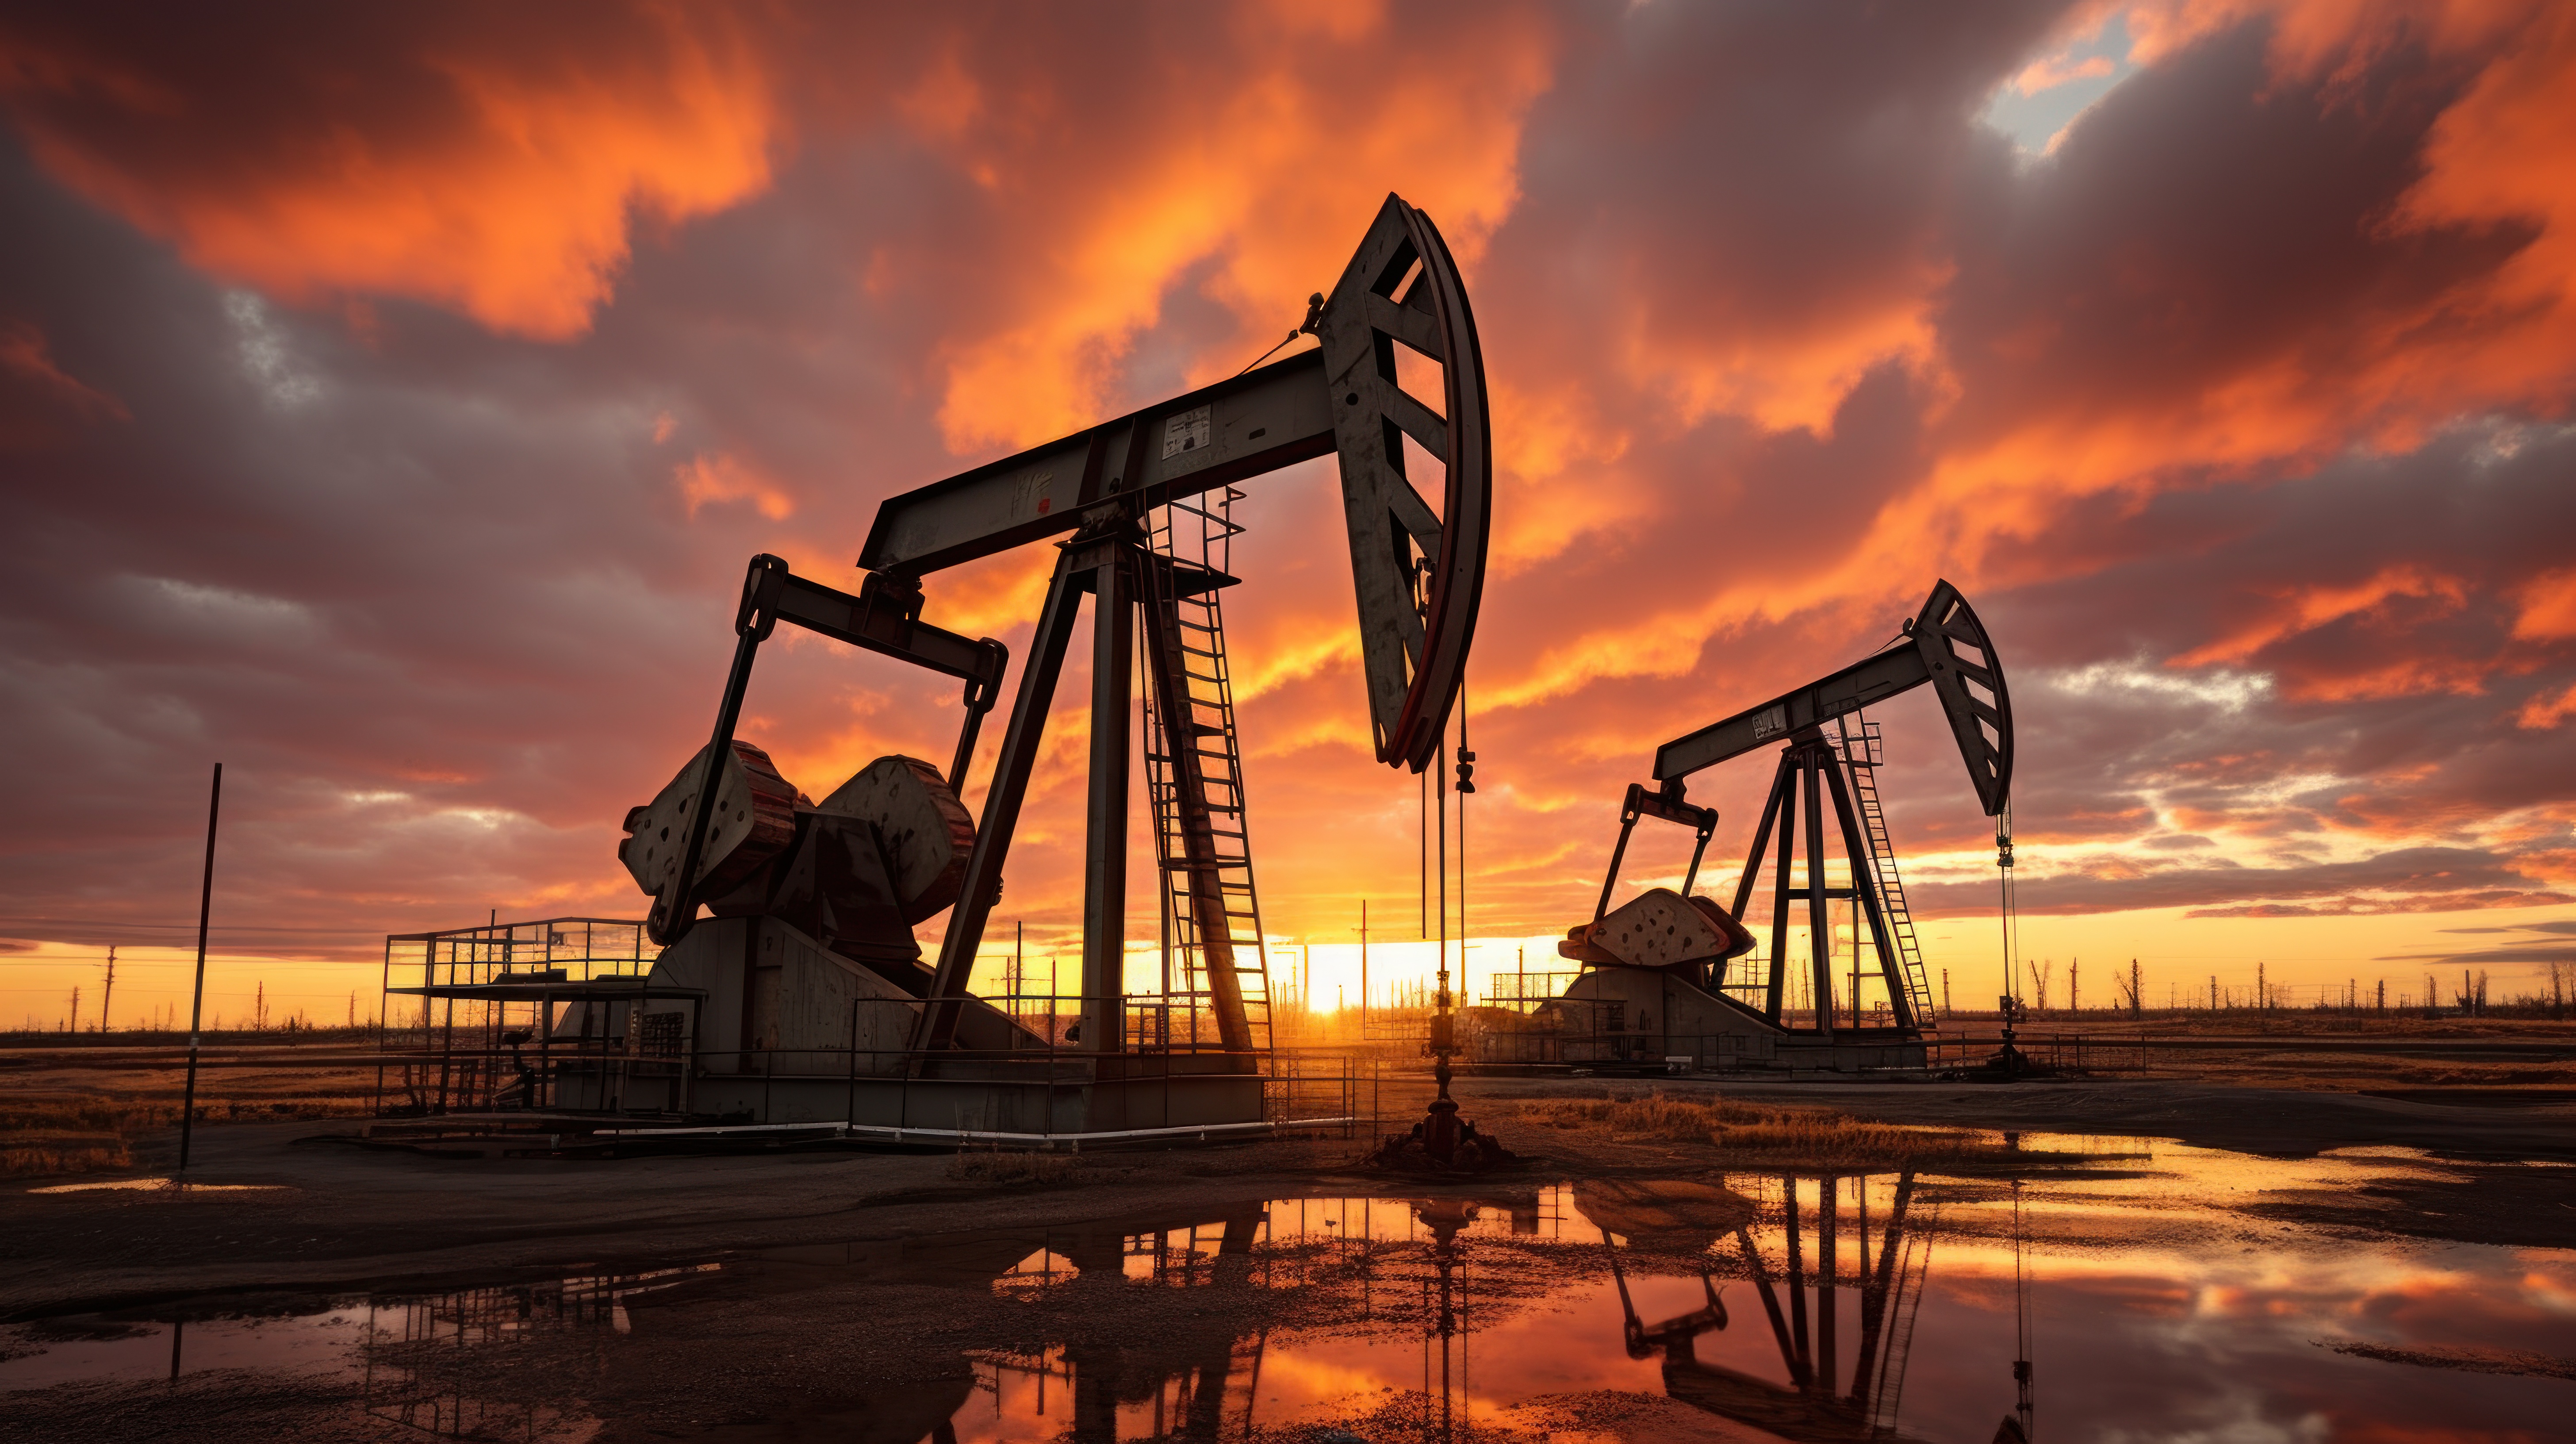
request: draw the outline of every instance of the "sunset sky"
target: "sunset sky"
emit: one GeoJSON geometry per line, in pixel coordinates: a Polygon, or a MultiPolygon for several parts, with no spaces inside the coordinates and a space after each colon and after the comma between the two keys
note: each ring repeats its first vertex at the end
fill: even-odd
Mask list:
{"type": "MultiPolygon", "coordinates": [[[[211,763],[227,764],[209,1010],[372,1008],[383,934],[502,918],[643,913],[615,853],[619,821],[705,740],[745,560],[764,550],[841,587],[883,498],[1237,370],[1299,322],[1392,189],[1434,216],[1462,261],[1493,389],[1497,519],[1468,703],[1480,785],[1468,814],[1470,975],[1589,916],[1627,782],[1648,778],[1654,744],[1866,654],[1948,576],[1984,615],[2015,686],[2024,952],[2099,967],[2140,957],[2150,997],[2254,979],[2421,992],[2427,971],[2486,967],[2511,992],[2576,942],[2576,8],[2537,0],[2177,0],[2147,4],[1291,4],[618,7],[11,7],[0,26],[0,816],[0,1026],[53,1025],[119,944],[118,1021],[183,1003],[211,763]]],[[[1361,898],[1388,937],[1416,922],[1417,784],[1372,760],[1338,494],[1326,460],[1249,483],[1228,614],[1268,928],[1314,945],[1318,995],[1345,984],[1361,898]]],[[[954,685],[808,636],[766,650],[742,730],[815,797],[890,750],[945,760],[958,718],[954,685]]],[[[1890,816],[1936,965],[1982,1004],[2000,979],[1991,834],[1929,696],[1887,706],[1890,816]]],[[[1086,672],[1078,645],[996,922],[1052,952],[1078,926],[1086,672]]],[[[1024,650],[1053,553],[1037,546],[929,580],[929,619],[1024,650]]],[[[1771,766],[1754,756],[1694,782],[1725,813],[1709,871],[1734,876],[1771,766]]],[[[1668,830],[1638,848],[1631,880],[1677,880],[1684,850],[1668,830]]],[[[1132,937],[1154,932],[1141,868],[1132,937]]]]}

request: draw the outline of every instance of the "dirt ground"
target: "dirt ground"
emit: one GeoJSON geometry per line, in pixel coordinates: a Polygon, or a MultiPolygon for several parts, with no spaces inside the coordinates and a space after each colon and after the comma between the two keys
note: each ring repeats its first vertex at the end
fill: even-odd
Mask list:
{"type": "MultiPolygon", "coordinates": [[[[962,1352],[1004,1337],[1094,1349],[1314,1320],[1344,1306],[1334,1289],[1189,1292],[1076,1288],[1035,1302],[998,1296],[987,1285],[1000,1258],[1058,1230],[1120,1230],[1221,1215],[1263,1198],[1477,1194],[1524,1183],[1441,1185],[1371,1176],[1356,1166],[1368,1139],[1288,1140],[1184,1151],[1092,1154],[1044,1184],[960,1181],[948,1155],[842,1151],[584,1161],[441,1159],[313,1141],[345,1122],[297,1119],[201,1127],[191,1177],[200,1184],[273,1185],[257,1192],[32,1191],[51,1179],[0,1184],[0,1323],[79,1317],[87,1328],[178,1314],[288,1314],[356,1294],[558,1279],[574,1268],[636,1270],[718,1256],[823,1260],[854,1302],[788,1328],[773,1307],[775,1290],[810,1286],[797,1269],[772,1264],[768,1283],[693,1306],[690,1346],[641,1333],[613,1381],[579,1372],[595,1365],[529,1351],[511,1379],[477,1388],[524,1391],[528,1410],[577,1395],[612,1424],[596,1438],[752,1441],[833,1438],[907,1444],[944,1409],[955,1407],[962,1352]]],[[[2576,1224],[2576,1105],[2479,1106],[2166,1080],[1867,1085],[1460,1079],[1467,1114],[1535,1161],[1525,1178],[1719,1178],[1757,1165],[1703,1139],[1548,1126],[1551,1107],[1570,1099],[1652,1095],[1790,1104],[1914,1127],[2017,1133],[2026,1147],[2117,1151],[2130,1138],[2292,1158],[2354,1146],[2419,1150],[2438,1164],[2350,1196],[2248,1199],[2247,1217],[2470,1242],[2566,1247],[2576,1224]]],[[[75,1385],[13,1396],[0,1413],[0,1440],[278,1440],[418,1437],[403,1427],[355,1413],[348,1381],[219,1369],[158,1389],[75,1385]]],[[[163,1173],[175,1162],[175,1135],[165,1127],[133,1136],[128,1176],[163,1173]]],[[[1562,1422],[1532,1416],[1528,1439],[1562,1433],[1562,1422]]],[[[1696,1437],[1667,1421],[1636,1436],[1696,1437]]]]}

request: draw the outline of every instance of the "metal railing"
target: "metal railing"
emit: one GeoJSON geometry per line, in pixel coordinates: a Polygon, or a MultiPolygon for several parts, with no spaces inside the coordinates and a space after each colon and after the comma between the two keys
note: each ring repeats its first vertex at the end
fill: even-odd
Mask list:
{"type": "Polygon", "coordinates": [[[380,1033],[375,1108],[379,1117],[541,1107],[558,1065],[589,1056],[608,1060],[609,1013],[655,997],[668,1001],[695,997],[694,990],[649,991],[646,980],[657,952],[639,919],[565,917],[386,936],[382,978],[385,1026],[380,1033]],[[416,1023],[396,1023],[391,1002],[398,995],[421,999],[416,1023]],[[569,1040],[558,1038],[559,1007],[580,1007],[579,1033],[569,1040]]]}
{"type": "MultiPolygon", "coordinates": [[[[925,1003],[913,998],[853,998],[841,1040],[752,1041],[707,1036],[704,995],[671,988],[592,1010],[579,1035],[563,1036],[568,1011],[514,1046],[493,1020],[473,1019],[459,1032],[430,1031],[416,1047],[387,1049],[379,1066],[375,1113],[380,1117],[523,1114],[770,1123],[780,1085],[804,1089],[840,1084],[846,1121],[858,1112],[859,1089],[893,1083],[904,1095],[897,1111],[911,1127],[911,1085],[968,1080],[1045,1092],[1116,1078],[1128,1084],[1164,1084],[1169,1117],[1169,1090],[1195,1079],[1260,1078],[1265,1121],[1361,1117],[1361,1060],[1337,1050],[1227,1051],[1215,1043],[1205,998],[1138,995],[1019,994],[1002,1000],[1008,1011],[974,998],[962,1033],[989,1045],[930,1050],[911,1048],[912,1023],[925,1003]],[[1120,1047],[1105,1053],[1082,1043],[1076,1028],[1094,1002],[1120,1022],[1120,1047]],[[730,1106],[719,1115],[701,1098],[709,1084],[723,1084],[730,1106]],[[588,1107],[565,1106],[566,1085],[577,1082],[588,1107]]],[[[494,1004],[493,1013],[537,1004],[494,1004]]]]}
{"type": "Polygon", "coordinates": [[[386,936],[383,979],[387,992],[460,987],[552,975],[563,981],[588,981],[603,975],[642,975],[658,953],[640,920],[569,917],[386,936]],[[395,982],[398,972],[407,978],[417,970],[419,985],[395,982]]]}

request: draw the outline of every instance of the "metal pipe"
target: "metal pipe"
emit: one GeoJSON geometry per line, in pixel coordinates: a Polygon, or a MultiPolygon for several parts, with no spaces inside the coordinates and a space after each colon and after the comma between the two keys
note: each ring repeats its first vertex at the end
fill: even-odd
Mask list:
{"type": "MultiPolygon", "coordinates": [[[[222,765],[219,761],[213,767],[208,826],[201,889],[201,910],[197,941],[188,1063],[182,1110],[179,1169],[184,1171],[189,1164],[193,1126],[193,1107],[198,1074],[204,977],[211,904],[211,889],[219,812],[222,765]]],[[[176,1356],[174,1339],[174,1375],[176,1356]]]]}
{"type": "Polygon", "coordinates": [[[1357,1120],[1349,1117],[1320,1118],[1197,1125],[1055,1134],[930,1128],[836,1122],[643,1129],[599,1130],[598,1137],[699,1137],[837,1129],[844,1135],[890,1135],[885,1141],[900,1143],[908,1139],[947,1141],[1026,1144],[1044,1148],[1066,1143],[1078,1152],[1081,1144],[1127,1140],[1199,1138],[1304,1129],[1340,1128],[1357,1120]]]}
{"type": "Polygon", "coordinates": [[[1797,820],[1795,793],[1796,769],[1792,755],[1785,753],[1775,781],[1773,807],[1777,814],[1778,834],[1766,1019],[1776,1026],[1786,1026],[1787,938],[1790,880],[1797,820]]]}
{"type": "Polygon", "coordinates": [[[958,1012],[957,997],[965,993],[975,954],[1000,886],[1002,870],[1042,737],[1047,713],[1078,611],[1079,584],[1069,550],[1061,554],[1022,672],[1020,686],[970,853],[963,892],[952,912],[931,989],[913,1043],[915,1048],[942,1048],[952,1040],[958,1012]]]}
{"type": "MultiPolygon", "coordinates": [[[[1126,880],[1132,725],[1134,588],[1123,539],[1103,551],[1091,583],[1094,597],[1090,752],[1082,974],[1083,1048],[1096,1053],[1123,1052],[1125,1018],[1116,1000],[1123,992],[1126,880]]],[[[1130,448],[1131,467],[1142,449],[1141,442],[1130,448]]]]}
{"type": "Polygon", "coordinates": [[[756,651],[765,628],[753,626],[747,618],[738,623],[738,643],[691,808],[688,837],[674,882],[648,913],[648,927],[665,946],[678,942],[694,926],[696,905],[692,897],[709,827],[718,777],[731,743],[756,651]]]}
{"type": "Polygon", "coordinates": [[[1825,883],[1820,775],[1824,759],[1820,740],[1804,759],[1802,787],[1805,814],[1809,924],[1811,933],[1810,966],[1813,979],[1815,1025],[1819,1033],[1830,1036],[1836,1029],[1833,1011],[1831,919],[1825,883]]]}
{"type": "Polygon", "coordinates": [[[1621,828],[1597,904],[1593,922],[1596,926],[1606,914],[1615,884],[1637,817],[1637,812],[1623,809],[1621,828]]]}

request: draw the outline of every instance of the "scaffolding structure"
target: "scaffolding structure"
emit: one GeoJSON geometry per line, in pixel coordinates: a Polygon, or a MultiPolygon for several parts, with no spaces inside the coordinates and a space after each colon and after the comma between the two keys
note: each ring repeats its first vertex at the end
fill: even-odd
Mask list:
{"type": "Polygon", "coordinates": [[[568,917],[387,936],[383,963],[386,1026],[382,1038],[375,1107],[380,1116],[431,1115],[551,1107],[551,1083],[570,1068],[667,1071],[677,1065],[656,1053],[641,1028],[620,1025],[647,1000],[673,1000],[695,1005],[698,991],[649,986],[652,947],[641,920],[568,917]],[[393,1026],[392,999],[419,997],[418,1023],[405,1029],[393,1026]],[[576,1031],[564,1037],[560,1024],[574,1018],[576,1031]]]}
{"type": "Polygon", "coordinates": [[[1374,1111],[1375,1087],[1354,1058],[1332,1050],[1265,1048],[1246,1062],[1221,1039],[1206,992],[1085,997],[1034,988],[1024,954],[1000,955],[1005,987],[994,1003],[1014,1024],[999,1047],[919,1049],[904,1042],[920,1002],[904,997],[854,999],[835,1041],[786,1045],[710,1037],[701,1023],[711,1000],[703,990],[653,981],[653,946],[636,920],[564,918],[388,936],[383,974],[388,1018],[397,1017],[396,998],[419,998],[417,1021],[384,1032],[371,1134],[401,1138],[545,1135],[548,1149],[623,1126],[787,1127],[939,1129],[1083,1135],[1081,1123],[1055,1121],[1062,1103],[1110,1082],[1143,1099],[1149,1115],[1185,1130],[1197,1122],[1181,1096],[1221,1077],[1243,1094],[1244,1125],[1330,1121],[1347,1134],[1374,1111]],[[1016,1090],[1036,1121],[1014,1123],[986,1106],[957,1111],[961,1082],[967,1091],[1016,1090]],[[1077,1036],[1089,1016],[1108,1018],[1120,1045],[1106,1060],[1077,1036]]]}

